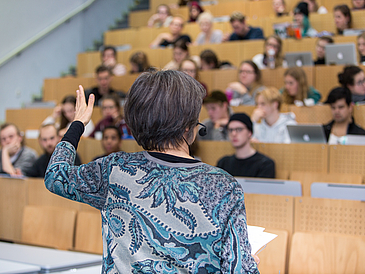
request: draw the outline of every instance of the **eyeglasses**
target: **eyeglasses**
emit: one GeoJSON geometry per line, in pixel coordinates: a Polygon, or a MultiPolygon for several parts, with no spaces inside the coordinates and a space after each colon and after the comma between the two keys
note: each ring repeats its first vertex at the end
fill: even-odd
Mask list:
{"type": "Polygon", "coordinates": [[[255,72],[254,71],[246,70],[239,70],[239,73],[254,74],[255,72]]]}
{"type": "Polygon", "coordinates": [[[194,68],[193,70],[186,69],[181,70],[186,73],[191,73],[192,74],[196,72],[194,68]]]}
{"type": "Polygon", "coordinates": [[[240,127],[236,128],[228,128],[229,135],[230,134],[232,134],[233,132],[240,133],[241,132],[246,128],[240,127]]]}
{"type": "Polygon", "coordinates": [[[360,86],[365,84],[365,78],[361,80],[360,79],[357,83],[356,81],[356,85],[360,86]]]}
{"type": "Polygon", "coordinates": [[[280,46],[278,44],[268,43],[265,45],[278,49],[280,46]]]}

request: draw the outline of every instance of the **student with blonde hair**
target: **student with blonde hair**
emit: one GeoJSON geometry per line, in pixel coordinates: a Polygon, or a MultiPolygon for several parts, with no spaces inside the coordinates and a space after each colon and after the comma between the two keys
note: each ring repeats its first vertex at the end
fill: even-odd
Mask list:
{"type": "Polygon", "coordinates": [[[213,43],[221,43],[223,38],[223,34],[221,30],[214,30],[213,27],[213,15],[209,12],[204,12],[199,15],[199,16],[197,21],[201,30],[201,31],[198,35],[194,44],[197,45],[213,43]]]}
{"type": "Polygon", "coordinates": [[[290,138],[287,129],[287,125],[297,124],[294,113],[280,113],[280,109],[282,102],[282,97],[278,89],[271,87],[267,87],[256,94],[256,108],[253,113],[251,117],[253,124],[254,129],[253,132],[253,137],[252,141],[256,142],[277,143],[290,143],[290,138]]]}
{"type": "Polygon", "coordinates": [[[300,67],[291,67],[285,71],[284,76],[284,88],[280,90],[283,96],[283,103],[288,104],[294,104],[298,106],[311,106],[317,104],[321,98],[321,94],[313,87],[308,85],[307,77],[305,71],[300,67]]]}

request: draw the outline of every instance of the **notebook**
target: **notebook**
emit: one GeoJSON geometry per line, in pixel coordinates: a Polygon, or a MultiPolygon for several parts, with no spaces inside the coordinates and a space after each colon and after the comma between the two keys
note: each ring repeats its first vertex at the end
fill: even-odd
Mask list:
{"type": "Polygon", "coordinates": [[[324,131],[323,126],[319,124],[299,124],[295,125],[287,125],[288,132],[291,140],[291,143],[327,143],[327,142],[324,131]]]}

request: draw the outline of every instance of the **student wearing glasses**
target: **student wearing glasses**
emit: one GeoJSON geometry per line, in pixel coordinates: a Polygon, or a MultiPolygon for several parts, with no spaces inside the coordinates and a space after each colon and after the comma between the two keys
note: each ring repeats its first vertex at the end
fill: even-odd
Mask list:
{"type": "Polygon", "coordinates": [[[235,154],[230,156],[225,156],[219,160],[217,166],[225,170],[233,176],[250,177],[275,178],[275,164],[273,160],[255,150],[251,145],[251,138],[253,134],[253,125],[249,116],[244,113],[236,113],[231,116],[228,125],[228,133],[230,141],[235,150],[235,154]]]}
{"type": "Polygon", "coordinates": [[[364,101],[365,99],[365,75],[363,71],[360,67],[352,65],[349,65],[344,68],[343,72],[339,73],[338,76],[338,80],[342,87],[349,89],[351,93],[352,97],[352,102],[356,103],[357,102],[364,101]]]}
{"type": "Polygon", "coordinates": [[[231,82],[228,86],[225,92],[228,98],[231,99],[230,103],[232,106],[243,105],[255,105],[255,96],[257,92],[261,91],[264,87],[261,83],[261,72],[257,65],[251,60],[246,60],[241,63],[239,67],[238,74],[238,82],[231,82]]]}
{"type": "Polygon", "coordinates": [[[265,39],[264,48],[264,53],[255,55],[252,60],[258,67],[259,69],[270,68],[272,69],[278,67],[282,67],[284,59],[282,55],[282,41],[280,37],[276,35],[270,35],[265,39]]]}
{"type": "Polygon", "coordinates": [[[269,87],[256,94],[256,107],[252,114],[251,119],[253,123],[254,130],[252,140],[253,142],[276,143],[290,143],[290,137],[287,130],[287,125],[297,124],[294,113],[280,113],[280,109],[282,102],[282,96],[279,91],[273,87],[269,87]]]}

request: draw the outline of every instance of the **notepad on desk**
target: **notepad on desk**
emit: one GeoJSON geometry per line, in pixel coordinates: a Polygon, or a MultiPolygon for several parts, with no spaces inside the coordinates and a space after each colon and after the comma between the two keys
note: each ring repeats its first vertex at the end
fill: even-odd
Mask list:
{"type": "Polygon", "coordinates": [[[264,232],[265,228],[256,226],[249,226],[248,224],[247,228],[248,234],[248,238],[251,245],[251,253],[255,255],[257,255],[259,251],[260,251],[271,241],[277,237],[277,235],[272,233],[264,232]]]}

